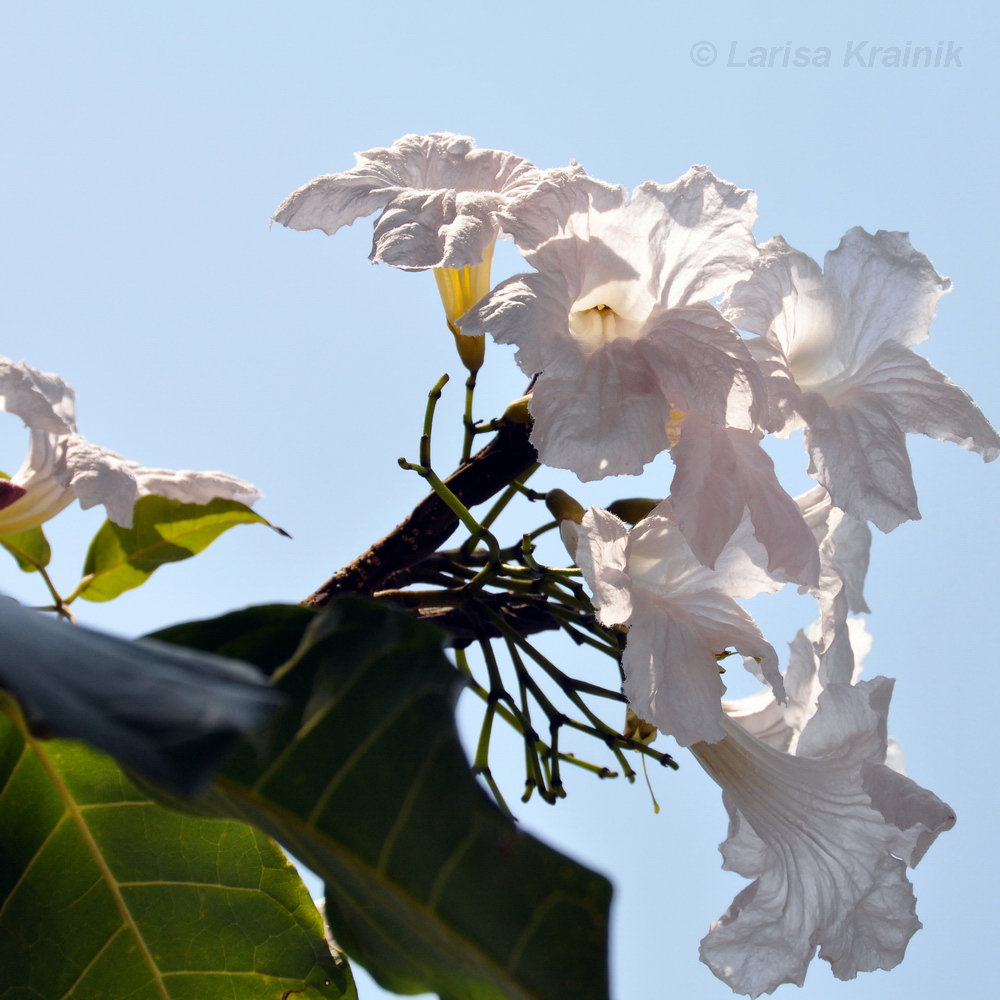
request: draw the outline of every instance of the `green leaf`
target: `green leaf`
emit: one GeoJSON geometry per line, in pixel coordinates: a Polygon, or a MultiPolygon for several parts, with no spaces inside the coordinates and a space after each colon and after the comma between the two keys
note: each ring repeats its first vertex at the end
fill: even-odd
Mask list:
{"type": "Polygon", "coordinates": [[[452,709],[462,678],[441,652],[441,633],[432,627],[373,602],[343,597],[322,617],[302,608],[259,608],[166,630],[155,637],[256,660],[290,701],[273,726],[268,750],[239,743],[202,804],[245,819],[271,834],[325,880],[327,917],[336,940],[386,988],[408,994],[432,991],[449,1000],[600,1000],[608,997],[607,923],[611,889],[607,880],[541,843],[503,816],[476,783],[458,738],[452,709]],[[277,657],[288,654],[304,631],[304,640],[293,658],[274,671],[277,657]]]}
{"type": "Polygon", "coordinates": [[[11,553],[17,562],[20,569],[25,572],[35,572],[41,567],[48,566],[51,556],[51,549],[41,526],[37,526],[24,532],[0,536],[0,544],[11,553]]]}
{"type": "Polygon", "coordinates": [[[166,563],[185,560],[201,552],[223,533],[238,524],[256,523],[270,525],[263,517],[237,501],[217,499],[203,505],[189,504],[159,496],[150,495],[141,498],[135,503],[133,528],[127,529],[106,520],[91,542],[84,566],[84,578],[93,577],[83,588],[79,596],[94,602],[108,601],[146,582],[155,570],[166,563]]]}
{"type": "Polygon", "coordinates": [[[0,997],[39,1000],[276,1000],[287,990],[308,989],[312,998],[357,998],[349,966],[328,950],[320,917],[296,873],[273,842],[242,822],[186,816],[153,803],[105,756],[76,741],[33,739],[14,703],[6,697],[8,714],[0,713],[0,997]]]}

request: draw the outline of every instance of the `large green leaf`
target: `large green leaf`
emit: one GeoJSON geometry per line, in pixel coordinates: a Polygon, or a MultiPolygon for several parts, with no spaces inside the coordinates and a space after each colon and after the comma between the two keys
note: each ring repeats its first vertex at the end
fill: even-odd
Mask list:
{"type": "Polygon", "coordinates": [[[84,578],[91,578],[79,595],[85,599],[96,602],[108,601],[128,590],[142,585],[158,567],[170,562],[185,560],[201,552],[223,533],[236,525],[249,523],[270,524],[264,518],[245,505],[231,500],[217,499],[205,504],[189,504],[159,496],[150,495],[141,498],[135,503],[133,527],[126,529],[108,520],[100,528],[91,543],[84,566],[84,578]]]}
{"type": "Polygon", "coordinates": [[[432,991],[452,1000],[602,1000],[607,997],[607,917],[611,892],[609,882],[520,830],[489,801],[473,777],[458,738],[452,710],[461,678],[443,654],[438,630],[376,603],[344,598],[322,617],[302,608],[258,608],[167,630],[156,637],[248,659],[270,672],[304,638],[294,657],[274,671],[273,680],[290,702],[273,726],[268,750],[238,744],[203,805],[243,818],[268,832],[325,879],[327,916],[336,940],[387,988],[408,994],[432,991]]]}
{"type": "Polygon", "coordinates": [[[25,572],[35,572],[41,567],[47,566],[51,557],[51,550],[47,539],[41,527],[37,526],[24,532],[0,536],[0,543],[16,560],[20,569],[25,572]]]}
{"type": "Polygon", "coordinates": [[[154,804],[105,756],[76,741],[33,739],[12,701],[4,696],[8,712],[0,714],[0,997],[19,1000],[279,1000],[283,991],[305,989],[315,998],[357,998],[349,967],[326,946],[321,919],[296,873],[273,842],[243,823],[185,815],[154,804]]]}

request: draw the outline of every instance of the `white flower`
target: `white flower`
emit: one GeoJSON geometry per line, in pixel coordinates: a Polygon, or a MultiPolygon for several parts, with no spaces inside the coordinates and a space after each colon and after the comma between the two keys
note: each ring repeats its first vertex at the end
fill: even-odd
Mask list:
{"type": "Polygon", "coordinates": [[[814,584],[818,570],[815,547],[794,504],[777,483],[771,461],[760,448],[756,427],[765,403],[763,380],[742,338],[709,301],[750,273],[757,254],[751,230],[756,213],[756,195],[717,178],[704,167],[695,167],[670,186],[647,182],[632,193],[590,177],[578,167],[549,171],[537,186],[496,216],[537,273],[517,275],[503,282],[458,323],[465,335],[491,333],[498,342],[518,345],[517,362],[526,374],[539,373],[531,394],[532,442],[544,464],[571,470],[585,481],[621,474],[637,475],[660,452],[671,447],[677,470],[670,495],[678,521],[699,560],[711,567],[748,507],[771,559],[801,583],[814,584]]]}
{"type": "Polygon", "coordinates": [[[669,511],[669,504],[661,504],[655,514],[639,522],[632,530],[607,511],[591,507],[578,526],[569,521],[561,522],[564,536],[593,593],[599,620],[605,625],[624,624],[630,627],[623,658],[624,690],[635,713],[686,746],[699,741],[715,742],[725,735],[721,697],[725,690],[717,658],[732,647],[748,659],[747,664],[782,696],[782,682],[773,648],[766,642],[748,614],[733,599],[777,590],[781,585],[761,568],[766,557],[746,518],[721,553],[714,570],[706,567],[691,552],[669,511]]]}
{"type": "Polygon", "coordinates": [[[462,338],[455,321],[489,291],[493,249],[499,232],[494,214],[514,197],[528,190],[544,175],[528,161],[509,152],[476,148],[472,138],[447,132],[424,135],[407,134],[387,148],[375,148],[355,155],[356,165],[348,171],[317,177],[285,198],[272,219],[294,230],[319,229],[330,235],[361,217],[378,212],[370,259],[410,271],[433,269],[447,318],[463,361],[470,372],[477,372],[483,361],[484,338],[462,338]]]}
{"type": "Polygon", "coordinates": [[[84,509],[103,503],[111,520],[125,528],[131,527],[135,500],[150,493],[189,503],[204,504],[217,497],[252,504],[261,496],[259,491],[246,482],[221,472],[196,472],[146,468],[87,441],[77,433],[75,422],[75,398],[73,390],[58,376],[37,371],[23,363],[0,357],[0,409],[21,416],[31,431],[30,446],[25,462],[0,493],[0,535],[23,532],[52,518],[77,498],[84,509]]]}
{"type": "Polygon", "coordinates": [[[697,410],[719,423],[750,428],[762,380],[741,338],[708,301],[751,272],[756,254],[751,229],[755,214],[755,194],[719,180],[703,167],[695,167],[671,186],[643,183],[629,199],[625,189],[598,181],[577,168],[550,171],[542,182],[496,217],[538,273],[517,275],[502,283],[460,322],[467,336],[490,332],[498,342],[518,345],[517,361],[526,374],[542,373],[534,387],[531,409],[535,424],[531,439],[544,463],[573,471],[584,480],[641,472],[644,465],[670,445],[667,427],[678,416],[697,410]]]}
{"type": "Polygon", "coordinates": [[[908,348],[926,339],[939,297],[951,288],[950,281],[938,275],[927,258],[913,249],[905,233],[879,231],[874,236],[857,227],[847,232],[836,250],[827,254],[824,269],[777,237],[762,246],[760,264],[750,278],[734,286],[722,304],[723,313],[740,327],[760,336],[750,345],[767,377],[771,405],[770,430],[785,435],[804,423],[810,474],[830,492],[833,503],[859,521],[870,520],[884,532],[920,516],[905,441],[907,431],[952,441],[990,461],[1000,455],[1000,438],[967,394],[908,348]]]}
{"type": "MultiPolygon", "coordinates": [[[[720,846],[724,868],[756,880],[742,891],[702,942],[701,959],[736,992],[756,997],[785,983],[801,984],[817,948],[839,979],[852,979],[861,971],[892,968],[902,960],[909,939],[921,925],[915,914],[915,899],[904,868],[916,865],[937,835],[955,824],[951,808],[901,773],[900,756],[886,736],[886,718],[894,681],[884,678],[854,684],[859,668],[844,676],[845,663],[824,664],[809,636],[798,633],[785,679],[788,706],[778,706],[768,692],[738,702],[726,703],[725,740],[691,747],[700,764],[721,785],[730,819],[728,839],[720,846]]],[[[861,624],[852,629],[860,652],[867,639],[861,624]]]]}
{"type": "Polygon", "coordinates": [[[410,271],[443,267],[457,269],[479,265],[498,234],[492,214],[536,181],[541,174],[530,162],[509,152],[476,148],[472,138],[451,133],[432,133],[424,136],[407,134],[387,148],[375,148],[355,155],[357,165],[344,172],[317,177],[288,196],[272,219],[295,230],[319,229],[330,235],[360,218],[378,211],[371,259],[410,271]]]}

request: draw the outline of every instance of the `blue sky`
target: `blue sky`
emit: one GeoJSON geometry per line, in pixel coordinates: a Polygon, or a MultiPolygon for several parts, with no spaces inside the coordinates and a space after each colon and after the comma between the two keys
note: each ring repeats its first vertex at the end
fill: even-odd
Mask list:
{"type": "MultiPolygon", "coordinates": [[[[269,229],[268,218],[285,195],[315,175],[349,168],[354,151],[387,144],[406,132],[456,130],[549,167],[577,159],[594,175],[631,186],[649,178],[668,183],[696,162],[760,194],[759,240],[780,232],[794,245],[819,257],[851,226],[904,230],[954,283],[920,352],[971,393],[995,423],[1000,421],[1000,369],[995,320],[998,41],[996,17],[988,4],[849,2],[825,7],[721,2],[699,11],[627,1],[584,3],[413,4],[0,3],[0,319],[1,353],[62,376],[78,390],[80,430],[92,440],[152,466],[226,469],[262,487],[261,512],[294,535],[292,542],[261,529],[235,530],[196,561],[163,568],[146,587],[110,604],[81,607],[85,621],[128,634],[253,603],[298,600],[395,523],[421,494],[419,481],[397,469],[396,456],[414,453],[425,392],[444,370],[460,376],[431,277],[370,266],[367,221],[331,237],[269,229]],[[960,47],[959,65],[886,68],[873,48],[960,47]],[[787,44],[831,53],[828,67],[780,65],[787,44]],[[777,51],[771,68],[736,66],[755,45],[777,51]]],[[[800,994],[806,1000],[988,995],[995,927],[993,716],[1000,470],[949,444],[910,438],[923,519],[876,540],[867,591],[874,646],[865,673],[898,677],[890,728],[907,751],[910,774],[956,807],[959,825],[939,840],[913,875],[924,925],[900,968],[840,984],[817,962],[800,994]]],[[[617,883],[613,953],[616,996],[723,998],[732,994],[697,961],[697,942],[745,882],[718,869],[726,821],[716,787],[682,754],[682,771],[653,776],[663,812],[654,817],[645,787],[578,779],[557,809],[533,802],[521,812],[524,825],[610,875],[617,883]]],[[[71,509],[50,524],[57,578],[70,590],[101,514],[71,509]]],[[[580,485],[567,474],[539,473],[539,486],[564,486],[585,502],[666,493],[670,462],[660,459],[641,481],[580,485]]],[[[753,609],[778,652],[814,614],[806,599],[780,596],[753,609]]],[[[492,349],[476,414],[490,417],[523,389],[508,350],[492,349]]],[[[780,474],[792,493],[807,486],[799,440],[774,448],[780,474]]],[[[0,468],[13,473],[23,456],[25,431],[9,416],[0,425],[0,468]]],[[[441,455],[457,447],[458,386],[442,403],[441,455]]],[[[30,602],[44,595],[10,563],[0,587],[30,602]]],[[[514,743],[500,779],[514,793],[520,766],[514,743]]],[[[497,277],[520,268],[507,245],[497,254],[497,277]]],[[[363,1000],[384,995],[365,980],[363,1000]]]]}

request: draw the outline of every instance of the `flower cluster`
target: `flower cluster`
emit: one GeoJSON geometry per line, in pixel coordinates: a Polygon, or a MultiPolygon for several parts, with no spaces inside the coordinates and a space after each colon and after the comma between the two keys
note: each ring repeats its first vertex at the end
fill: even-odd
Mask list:
{"type": "Polygon", "coordinates": [[[952,441],[990,461],[1000,455],[1000,438],[967,394],[910,349],[927,337],[939,297],[951,287],[903,233],[850,229],[821,266],[777,237],[759,246],[755,240],[756,196],[696,166],[669,185],[648,181],[631,192],[591,177],[577,164],[544,171],[509,153],[477,149],[467,136],[406,136],[391,147],[359,154],[355,168],[314,180],[286,199],[274,219],[293,228],[334,231],[378,210],[372,259],[411,271],[434,269],[459,346],[485,338],[516,347],[515,361],[530,378],[531,441],[544,465],[573,471],[583,482],[640,472],[666,450],[675,466],[668,497],[631,525],[603,509],[561,515],[563,538],[590,588],[599,623],[628,631],[622,661],[625,695],[634,714],[689,749],[722,789],[731,827],[722,849],[724,866],[754,880],[704,938],[701,959],[736,991],[756,996],[786,982],[801,983],[816,949],[840,979],[897,964],[919,923],[905,871],[955,819],[947,805],[906,777],[885,725],[893,681],[857,679],[867,634],[852,614],[869,611],[862,595],[873,525],[885,532],[920,516],[905,440],[906,432],[952,441]],[[739,601],[790,583],[816,597],[820,620],[796,637],[787,670],[739,601]],[[783,490],[761,440],[802,428],[815,488],[796,500],[783,490]],[[718,661],[735,652],[766,687],[744,702],[727,702],[718,661]],[[488,286],[493,243],[501,233],[512,239],[532,270],[488,286]]]}

